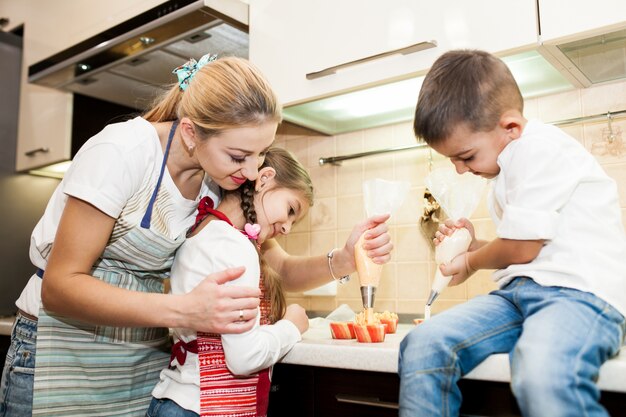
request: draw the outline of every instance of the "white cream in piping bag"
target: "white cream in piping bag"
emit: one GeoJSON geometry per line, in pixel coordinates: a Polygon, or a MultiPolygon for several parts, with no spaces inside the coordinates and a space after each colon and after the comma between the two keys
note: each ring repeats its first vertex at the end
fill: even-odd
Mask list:
{"type": "MultiPolygon", "coordinates": [[[[455,229],[452,235],[445,237],[443,241],[438,244],[435,249],[435,262],[439,265],[448,263],[457,256],[467,251],[472,240],[470,232],[465,228],[455,229]]],[[[431,290],[426,306],[429,307],[439,295],[448,285],[452,277],[443,275],[437,266],[431,290]]],[[[430,313],[430,307],[427,312],[430,313]]]]}

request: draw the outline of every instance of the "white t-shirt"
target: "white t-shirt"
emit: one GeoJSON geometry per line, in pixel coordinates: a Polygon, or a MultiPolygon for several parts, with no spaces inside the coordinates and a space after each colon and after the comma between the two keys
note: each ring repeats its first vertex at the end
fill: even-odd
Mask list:
{"type": "Polygon", "coordinates": [[[523,240],[545,239],[545,244],[536,258],[528,264],[516,264],[494,272],[493,277],[501,287],[517,276],[528,276],[541,285],[568,287],[592,293],[609,303],[622,314],[626,316],[626,240],[622,220],[616,183],[604,171],[596,160],[581,144],[558,128],[535,121],[529,121],[520,138],[509,143],[500,154],[497,161],[501,171],[492,183],[489,209],[497,227],[496,233],[499,238],[523,240]]]}
{"type": "MultiPolygon", "coordinates": [[[[225,285],[251,286],[258,289],[260,276],[258,253],[247,237],[226,222],[219,220],[212,220],[194,236],[187,239],[177,252],[171,272],[171,293],[176,294],[188,293],[210,273],[238,266],[246,266],[243,276],[225,285]]],[[[260,315],[257,314],[256,323],[250,331],[240,334],[225,334],[221,336],[227,366],[234,375],[247,375],[255,373],[274,364],[288,352],[301,338],[300,332],[291,321],[281,320],[272,325],[259,325],[260,315]]],[[[185,409],[200,413],[200,376],[198,358],[196,353],[187,352],[185,363],[181,365],[174,359],[175,369],[165,369],[161,372],[160,381],[153,390],[153,397],[171,399],[185,409]]],[[[188,342],[196,338],[196,331],[177,327],[174,331],[175,338],[188,342]]]]}
{"type": "MultiPolygon", "coordinates": [[[[152,124],[140,117],[128,121],[109,125],[85,143],[73,160],[71,166],[49,200],[45,211],[31,235],[30,258],[35,267],[45,270],[47,261],[64,207],[69,196],[88,202],[109,216],[117,219],[113,233],[123,234],[125,230],[139,223],[145,212],[145,206],[150,198],[159,175],[163,159],[163,150],[157,133],[152,124]],[[144,203],[136,205],[137,201],[144,203]]],[[[161,186],[166,192],[155,203],[151,228],[168,237],[176,238],[192,224],[200,197],[209,194],[214,198],[218,195],[210,189],[213,185],[206,179],[197,198],[192,201],[183,197],[166,169],[161,186]],[[168,213],[156,220],[158,213],[168,213]]],[[[34,274],[16,302],[17,308],[37,317],[41,303],[41,279],[34,274]]]]}

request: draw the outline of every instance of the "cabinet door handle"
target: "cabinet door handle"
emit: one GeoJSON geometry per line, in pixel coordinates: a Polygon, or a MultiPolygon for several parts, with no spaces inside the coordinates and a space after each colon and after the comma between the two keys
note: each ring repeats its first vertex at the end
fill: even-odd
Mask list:
{"type": "Polygon", "coordinates": [[[51,150],[47,147],[42,147],[28,151],[24,153],[25,155],[31,157],[37,154],[38,153],[47,153],[51,150]]]}
{"type": "Polygon", "coordinates": [[[408,54],[436,47],[438,42],[434,40],[420,42],[406,47],[405,47],[377,54],[352,61],[324,69],[323,70],[306,74],[307,79],[311,80],[327,76],[333,74],[338,70],[363,63],[397,54],[407,55],[408,54]]]}
{"type": "Polygon", "coordinates": [[[345,394],[337,394],[335,397],[338,402],[342,403],[346,403],[377,407],[382,408],[399,409],[399,403],[381,401],[378,397],[364,397],[356,396],[345,394]]]}

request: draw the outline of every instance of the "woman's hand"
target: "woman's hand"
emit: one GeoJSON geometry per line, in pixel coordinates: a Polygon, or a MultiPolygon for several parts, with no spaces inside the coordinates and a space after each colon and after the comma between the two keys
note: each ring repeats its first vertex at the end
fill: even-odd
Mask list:
{"type": "Polygon", "coordinates": [[[377,264],[383,264],[388,262],[391,258],[391,253],[393,246],[389,233],[389,229],[386,223],[390,216],[389,214],[373,216],[356,225],[349,236],[343,249],[349,254],[349,258],[352,259],[353,271],[356,267],[354,261],[354,247],[363,233],[364,236],[363,248],[367,251],[367,255],[377,264]]]}
{"type": "Polygon", "coordinates": [[[285,314],[283,319],[291,321],[297,327],[301,334],[308,330],[309,324],[308,317],[304,308],[297,304],[292,304],[287,306],[285,314]]]}
{"type": "Polygon", "coordinates": [[[182,296],[187,310],[185,322],[181,327],[187,327],[198,331],[223,334],[228,333],[240,333],[250,330],[254,325],[260,301],[260,292],[259,288],[240,286],[227,286],[222,284],[240,277],[244,271],[244,267],[237,267],[209,275],[190,292],[182,296]]]}

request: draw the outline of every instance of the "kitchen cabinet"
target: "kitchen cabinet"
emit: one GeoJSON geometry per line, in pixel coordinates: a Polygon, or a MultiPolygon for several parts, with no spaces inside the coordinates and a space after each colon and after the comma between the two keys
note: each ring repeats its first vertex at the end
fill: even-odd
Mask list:
{"type": "Polygon", "coordinates": [[[112,0],[104,2],[96,0],[85,1],[77,0],[60,0],[52,2],[43,2],[36,0],[0,0],[0,15],[10,19],[8,30],[24,25],[23,53],[16,161],[16,171],[22,171],[70,158],[71,150],[72,94],[27,83],[28,66],[123,21],[164,1],[165,0],[142,0],[131,2],[124,0],[112,0]]]}
{"type": "Polygon", "coordinates": [[[620,29],[626,28],[626,3],[622,0],[599,0],[592,2],[585,0],[570,0],[565,3],[552,0],[538,0],[539,9],[541,42],[549,42],[557,40],[567,41],[582,37],[588,37],[620,29]]]}
{"type": "MultiPolygon", "coordinates": [[[[268,413],[268,417],[298,416],[305,417],[344,417],[348,416],[371,417],[389,417],[398,415],[399,377],[394,373],[364,371],[328,368],[278,363],[274,366],[268,413]]],[[[512,394],[508,383],[478,380],[462,379],[459,384],[463,399],[460,416],[478,416],[519,417],[521,414],[512,394]]],[[[601,402],[610,415],[622,415],[626,405],[626,394],[602,391],[601,402]]]]}
{"type": "Polygon", "coordinates": [[[533,48],[537,42],[536,2],[531,0],[491,0],[434,2],[423,0],[396,0],[392,2],[380,0],[323,0],[315,1],[293,0],[265,0],[250,3],[250,58],[265,74],[277,92],[283,104],[287,106],[362,88],[424,74],[438,56],[448,50],[458,48],[475,48],[497,53],[509,53],[533,48]],[[347,67],[333,74],[309,80],[307,75],[340,65],[359,61],[374,55],[380,58],[347,67]],[[437,45],[417,52],[384,56],[387,52],[430,41],[437,45]]]}

